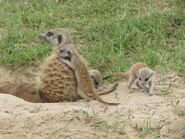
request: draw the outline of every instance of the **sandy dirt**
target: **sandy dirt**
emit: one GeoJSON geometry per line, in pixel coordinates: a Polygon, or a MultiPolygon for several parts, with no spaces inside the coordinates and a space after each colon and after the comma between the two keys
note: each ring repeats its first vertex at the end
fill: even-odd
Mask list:
{"type": "MultiPolygon", "coordinates": [[[[94,100],[87,102],[81,100],[77,102],[63,103],[31,103],[17,97],[7,94],[0,94],[0,139],[54,139],[58,138],[77,139],[114,139],[135,139],[139,138],[152,139],[185,139],[185,84],[184,79],[179,77],[173,72],[166,75],[156,74],[154,81],[155,83],[154,91],[155,95],[149,97],[146,93],[134,86],[134,93],[129,94],[126,85],[126,81],[120,81],[118,88],[114,93],[107,95],[101,97],[107,101],[118,102],[122,103],[118,106],[109,106],[98,102],[94,100]]],[[[7,80],[12,73],[1,67],[0,73],[7,73],[5,74],[1,74],[0,81],[7,80]]],[[[31,76],[31,73],[27,75],[31,76]]]]}

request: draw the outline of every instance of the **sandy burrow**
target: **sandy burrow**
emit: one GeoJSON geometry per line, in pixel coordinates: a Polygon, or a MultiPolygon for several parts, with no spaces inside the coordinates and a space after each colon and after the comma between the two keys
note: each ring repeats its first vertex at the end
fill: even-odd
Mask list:
{"type": "Polygon", "coordinates": [[[171,93],[165,96],[159,96],[161,86],[156,86],[154,91],[156,95],[151,97],[141,90],[134,88],[134,93],[129,94],[126,86],[126,82],[120,82],[117,90],[113,93],[108,95],[102,96],[104,100],[113,102],[118,101],[122,104],[118,106],[109,106],[93,100],[89,102],[82,101],[67,103],[49,103],[39,104],[29,103],[19,98],[5,94],[0,94],[0,139],[53,139],[57,138],[82,139],[100,139],[110,139],[114,138],[127,139],[133,139],[142,138],[150,139],[155,137],[159,137],[162,139],[185,139],[185,117],[179,114],[179,111],[185,111],[185,88],[177,88],[171,93]],[[146,133],[144,129],[148,129],[146,133]]]}

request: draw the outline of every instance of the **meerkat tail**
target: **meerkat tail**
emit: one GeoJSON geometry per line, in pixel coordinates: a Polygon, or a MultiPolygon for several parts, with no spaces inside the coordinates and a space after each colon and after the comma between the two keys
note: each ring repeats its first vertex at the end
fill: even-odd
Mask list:
{"type": "MultiPolygon", "coordinates": [[[[112,86],[97,92],[99,96],[101,95],[105,95],[111,93],[116,90],[117,86],[118,88],[118,83],[114,83],[112,86]]],[[[89,94],[88,96],[93,98],[94,96],[95,95],[89,94]]]]}
{"type": "MultiPolygon", "coordinates": [[[[98,93],[93,92],[92,96],[94,96],[91,98],[94,98],[101,102],[105,104],[112,105],[118,105],[121,103],[117,103],[107,102],[101,99],[98,93]]],[[[111,89],[108,89],[104,90],[98,92],[103,95],[103,94],[107,94],[110,93],[111,89]]],[[[117,88],[118,84],[119,83],[115,83],[112,89],[115,90],[117,88]]]]}
{"type": "Polygon", "coordinates": [[[103,77],[103,80],[105,80],[112,77],[124,78],[129,76],[129,73],[127,72],[117,72],[119,73],[114,73],[111,75],[109,75],[105,77],[103,77]]]}

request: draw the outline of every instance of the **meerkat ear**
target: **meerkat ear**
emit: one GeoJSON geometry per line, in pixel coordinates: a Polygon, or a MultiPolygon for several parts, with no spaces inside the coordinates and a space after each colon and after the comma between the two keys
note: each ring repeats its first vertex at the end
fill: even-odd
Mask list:
{"type": "Polygon", "coordinates": [[[63,38],[63,36],[62,35],[58,35],[58,44],[60,44],[62,42],[63,38]]]}

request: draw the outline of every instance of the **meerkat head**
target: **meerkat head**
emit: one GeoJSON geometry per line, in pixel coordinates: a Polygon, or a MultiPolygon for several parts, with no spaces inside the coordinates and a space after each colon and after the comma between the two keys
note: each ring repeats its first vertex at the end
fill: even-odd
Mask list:
{"type": "Polygon", "coordinates": [[[138,73],[138,81],[141,87],[142,86],[148,87],[149,82],[152,80],[153,75],[153,71],[151,69],[147,68],[141,68],[138,73]]]}
{"type": "Polygon", "coordinates": [[[101,73],[97,70],[90,70],[89,72],[92,80],[96,89],[99,89],[101,86],[102,80],[101,73]]]}
{"type": "Polygon", "coordinates": [[[47,32],[39,35],[39,38],[43,41],[45,42],[54,44],[55,46],[67,44],[73,43],[73,42],[70,30],[65,28],[53,28],[55,29],[51,29],[47,32]]]}
{"type": "Polygon", "coordinates": [[[65,59],[71,61],[73,56],[77,55],[76,54],[76,50],[72,44],[68,44],[66,45],[62,46],[64,45],[60,46],[59,47],[57,51],[59,58],[65,59]]]}

